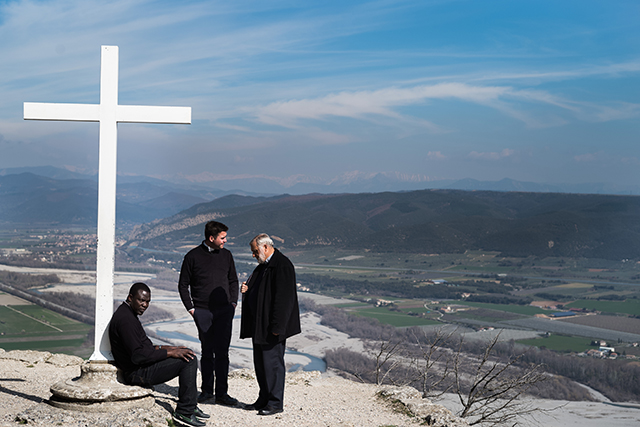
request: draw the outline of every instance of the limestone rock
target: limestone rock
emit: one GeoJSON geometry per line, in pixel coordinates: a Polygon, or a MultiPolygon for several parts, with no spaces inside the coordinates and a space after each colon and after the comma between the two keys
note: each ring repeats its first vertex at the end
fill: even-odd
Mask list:
{"type": "Polygon", "coordinates": [[[430,400],[423,398],[420,392],[414,388],[410,387],[399,387],[389,386],[381,388],[378,392],[379,396],[395,405],[400,405],[400,409],[421,420],[421,424],[434,427],[469,427],[467,421],[454,415],[453,413],[441,405],[432,403],[430,400]]]}
{"type": "Polygon", "coordinates": [[[303,384],[307,383],[312,380],[321,378],[321,373],[318,371],[294,371],[296,372],[287,373],[286,378],[286,384],[303,384]]]}
{"type": "Polygon", "coordinates": [[[3,351],[0,355],[0,359],[11,359],[30,363],[35,364],[40,362],[44,362],[53,355],[49,352],[43,352],[31,350],[13,350],[7,352],[3,351]]]}
{"type": "Polygon", "coordinates": [[[238,369],[234,370],[229,373],[229,378],[240,379],[246,379],[255,380],[255,372],[251,369],[245,368],[241,368],[243,369],[238,369]]]}
{"type": "Polygon", "coordinates": [[[49,363],[59,367],[74,366],[78,366],[83,364],[84,360],[77,356],[69,355],[58,353],[51,355],[46,361],[46,363],[49,363]]]}

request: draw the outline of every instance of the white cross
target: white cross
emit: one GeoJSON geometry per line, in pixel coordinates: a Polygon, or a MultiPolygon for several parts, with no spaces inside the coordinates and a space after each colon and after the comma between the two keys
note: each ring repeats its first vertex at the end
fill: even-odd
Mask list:
{"type": "Polygon", "coordinates": [[[113,288],[115,253],[116,196],[117,122],[135,123],[191,124],[191,107],[131,106],[118,105],[118,46],[101,46],[100,104],[24,103],[24,120],[35,120],[90,121],[100,123],[99,144],[98,211],[97,240],[96,293],[95,337],[94,348],[90,361],[113,361],[107,329],[113,310],[113,288]]]}

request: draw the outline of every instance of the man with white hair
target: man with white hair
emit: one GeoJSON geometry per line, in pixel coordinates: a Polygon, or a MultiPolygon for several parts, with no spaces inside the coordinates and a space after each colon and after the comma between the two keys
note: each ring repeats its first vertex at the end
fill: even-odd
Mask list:
{"type": "Polygon", "coordinates": [[[249,410],[257,410],[259,415],[273,415],[283,411],[283,400],[285,380],[285,371],[284,356],[287,338],[301,332],[294,266],[291,261],[273,246],[273,242],[267,234],[258,234],[250,243],[253,256],[259,263],[249,279],[241,288],[243,299],[240,338],[252,338],[254,363],[259,389],[259,396],[255,403],[245,406],[249,410]]]}

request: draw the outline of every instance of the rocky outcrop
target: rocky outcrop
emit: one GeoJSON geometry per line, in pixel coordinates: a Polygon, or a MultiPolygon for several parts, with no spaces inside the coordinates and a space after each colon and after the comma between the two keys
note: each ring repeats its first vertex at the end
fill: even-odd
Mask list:
{"type": "MultiPolygon", "coordinates": [[[[272,417],[260,417],[253,411],[210,404],[200,404],[201,409],[213,416],[207,425],[219,427],[228,426],[285,426],[296,427],[337,426],[341,427],[398,426],[468,427],[466,423],[441,406],[420,398],[419,392],[413,388],[383,387],[351,381],[338,376],[333,376],[315,371],[309,372],[298,371],[287,374],[285,392],[285,412],[272,417]]],[[[177,399],[178,384],[176,379],[155,387],[153,394],[154,404],[149,408],[134,407],[122,412],[94,413],[57,408],[47,402],[51,398],[50,387],[56,382],[78,378],[83,361],[79,357],[35,351],[6,351],[0,350],[0,427],[13,426],[19,423],[37,427],[60,425],[67,427],[93,426],[100,427],[120,426],[135,427],[166,426],[177,399]]],[[[241,369],[229,373],[229,394],[243,402],[252,403],[257,398],[258,390],[253,369],[241,369]]]]}
{"type": "Polygon", "coordinates": [[[395,406],[397,410],[405,410],[407,414],[420,420],[421,424],[434,427],[469,427],[469,424],[463,419],[456,416],[450,411],[441,405],[435,404],[428,400],[423,398],[420,392],[414,388],[410,387],[382,387],[378,393],[384,399],[388,401],[395,406]]]}
{"type": "Polygon", "coordinates": [[[21,350],[5,351],[4,349],[0,349],[0,359],[6,359],[26,362],[30,364],[43,363],[48,363],[59,367],[76,366],[80,366],[84,361],[82,358],[75,356],[63,354],[53,354],[49,352],[44,352],[29,350],[21,350]]]}

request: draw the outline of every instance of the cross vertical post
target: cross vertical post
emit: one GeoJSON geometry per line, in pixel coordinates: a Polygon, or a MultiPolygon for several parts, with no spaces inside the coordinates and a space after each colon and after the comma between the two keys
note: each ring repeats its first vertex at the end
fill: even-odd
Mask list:
{"type": "Polygon", "coordinates": [[[99,136],[98,214],[97,237],[96,293],[95,332],[94,351],[89,361],[113,361],[108,334],[108,326],[113,310],[113,288],[115,260],[116,192],[117,160],[117,126],[118,122],[137,123],[191,124],[191,107],[139,106],[118,106],[118,46],[101,46],[100,104],[24,103],[24,120],[54,120],[99,122],[100,129],[99,136]]]}

